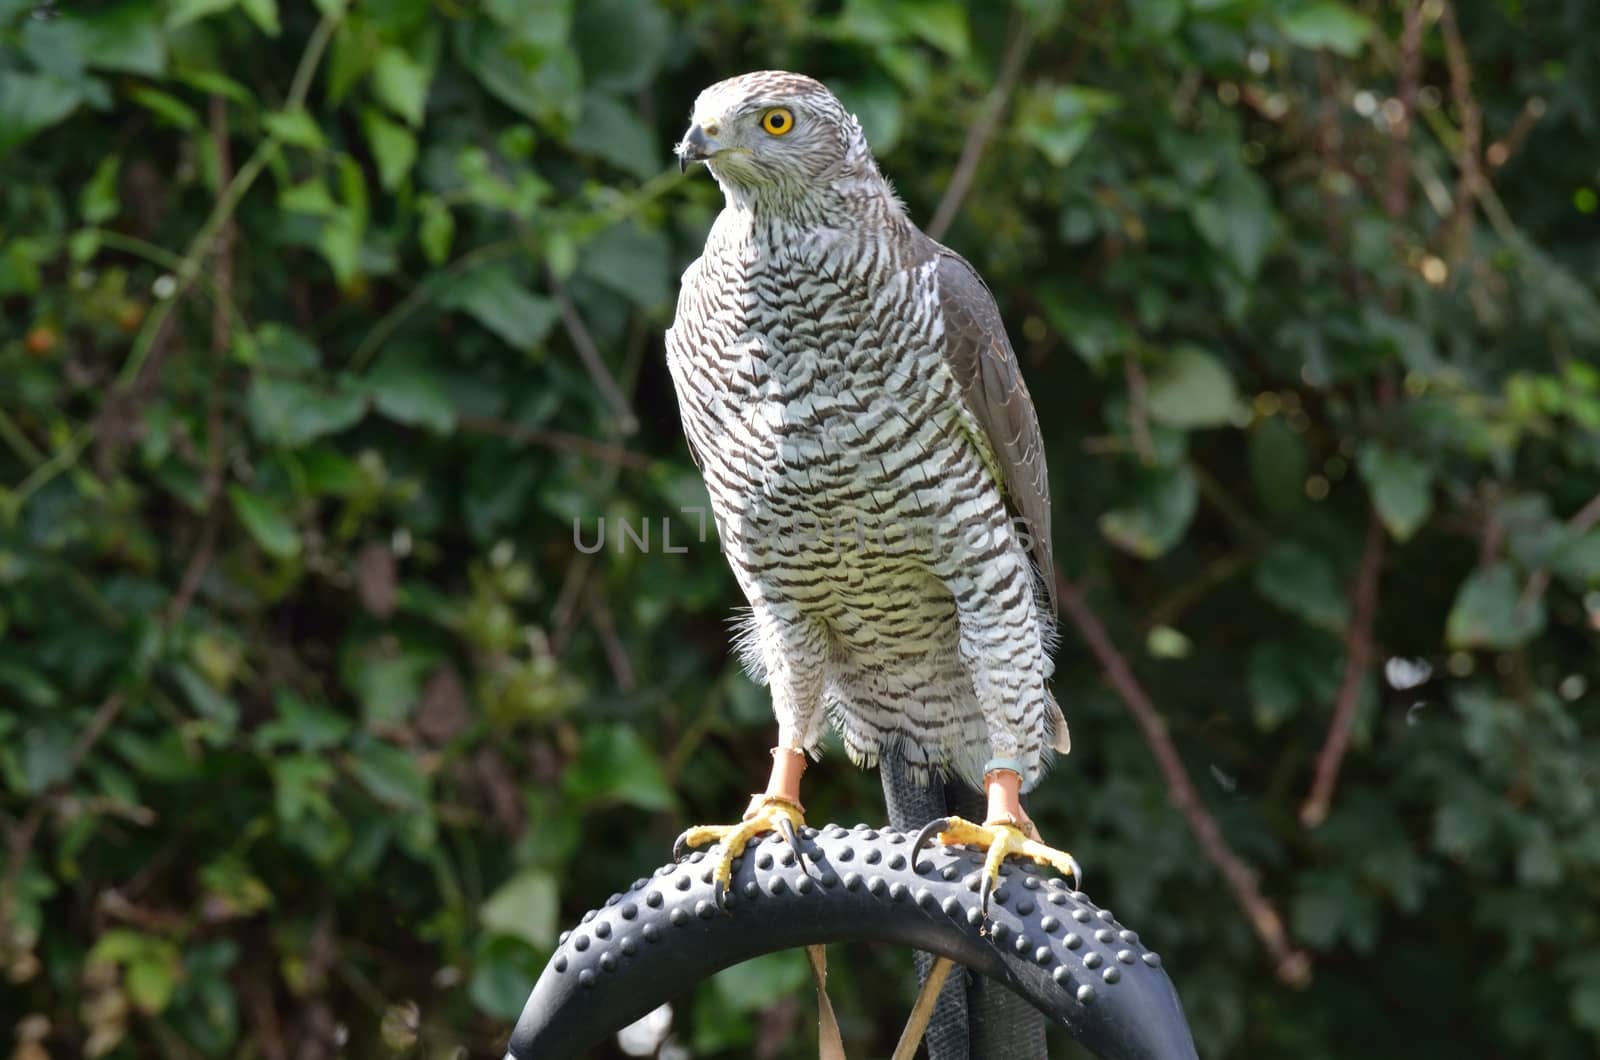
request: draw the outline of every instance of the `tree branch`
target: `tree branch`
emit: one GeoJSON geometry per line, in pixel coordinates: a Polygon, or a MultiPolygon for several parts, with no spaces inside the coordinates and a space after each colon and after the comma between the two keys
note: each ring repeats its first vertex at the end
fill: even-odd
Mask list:
{"type": "Polygon", "coordinates": [[[970,189],[990,137],[996,128],[1019,78],[1032,41],[1032,33],[1025,17],[1019,14],[1014,20],[995,84],[985,99],[968,131],[956,167],[926,231],[933,240],[941,240],[953,221],[970,189]]]}
{"type": "Polygon", "coordinates": [[[1390,124],[1392,145],[1388,160],[1388,181],[1384,204],[1385,213],[1396,222],[1405,214],[1409,195],[1408,164],[1408,143],[1420,81],[1421,41],[1423,26],[1423,0],[1407,0],[1399,57],[1397,99],[1400,109],[1390,124]]]}
{"type": "Polygon", "coordinates": [[[573,346],[585,368],[616,416],[619,432],[625,435],[637,432],[638,422],[627,397],[605,363],[596,344],[573,303],[562,286],[554,285],[553,290],[563,325],[573,346]]]}
{"type": "Polygon", "coordinates": [[[521,444],[539,445],[600,460],[619,466],[640,469],[649,468],[652,463],[651,457],[617,445],[601,442],[569,432],[516,423],[492,417],[468,415],[458,417],[458,426],[469,431],[497,436],[521,444]]]}
{"type": "Polygon", "coordinates": [[[1534,96],[1528,98],[1506,135],[1490,144],[1485,153],[1485,158],[1488,168],[1493,171],[1503,167],[1523,144],[1534,126],[1546,112],[1547,104],[1543,98],[1534,96]]]}
{"type": "MultiPolygon", "coordinates": [[[[275,159],[283,143],[276,133],[266,136],[229,183],[225,184],[212,210],[190,242],[178,267],[174,269],[176,285],[171,295],[157,302],[147,315],[106,400],[113,400],[139,379],[159,339],[164,335],[171,313],[202,276],[201,259],[208,251],[220,228],[231,219],[240,202],[263,170],[275,159]]],[[[93,438],[92,425],[81,427],[42,464],[35,468],[14,490],[1,514],[14,518],[34,495],[52,480],[75,465],[93,438]]],[[[313,77],[328,44],[343,15],[342,9],[319,20],[298,63],[285,109],[293,110],[303,106],[313,77]]]]}
{"type": "Polygon", "coordinates": [[[1171,800],[1184,816],[1208,861],[1218,870],[1274,962],[1277,976],[1286,984],[1299,987],[1310,981],[1310,958],[1291,944],[1280,915],[1260,891],[1254,871],[1233,853],[1191,781],[1167,731],[1167,725],[1102,624],[1073,584],[1058,573],[1056,583],[1062,608],[1103,669],[1106,679],[1135,718],[1166,780],[1171,800]]]}
{"type": "MultiPolygon", "coordinates": [[[[1369,502],[1365,541],[1352,594],[1352,608],[1345,639],[1346,662],[1330,723],[1318,759],[1311,789],[1299,813],[1305,828],[1316,828],[1327,818],[1363,683],[1373,655],[1373,628],[1376,617],[1377,591],[1385,545],[1383,524],[1369,502]]],[[[1409,196],[1409,139],[1419,89],[1424,8],[1423,0],[1407,0],[1397,68],[1399,113],[1391,120],[1391,147],[1388,162],[1388,185],[1382,205],[1391,224],[1398,226],[1404,222],[1409,196]]],[[[1395,378],[1386,370],[1381,370],[1375,387],[1379,408],[1391,407],[1397,392],[1395,378]]],[[[1391,311],[1398,311],[1400,289],[1392,287],[1383,293],[1384,305],[1391,311]]]]}
{"type": "MultiPolygon", "coordinates": [[[[236,225],[230,217],[217,232],[213,280],[217,293],[213,300],[211,362],[207,398],[207,449],[203,487],[206,509],[197,547],[193,551],[173,597],[167,619],[169,626],[176,626],[187,611],[210,564],[222,522],[222,507],[218,502],[225,481],[226,420],[225,381],[228,352],[231,346],[234,315],[232,296],[233,252],[236,225]]],[[[219,167],[219,183],[225,186],[232,182],[233,168],[228,136],[226,99],[218,95],[210,96],[210,129],[219,167]]]]}
{"type": "Polygon", "coordinates": [[[1461,136],[1457,158],[1458,182],[1451,216],[1446,226],[1449,258],[1453,263],[1465,254],[1471,230],[1474,205],[1482,179],[1481,147],[1482,139],[1482,114],[1471,90],[1472,74],[1469,56],[1455,14],[1454,6],[1446,0],[1441,10],[1440,21],[1450,75],[1452,97],[1460,116],[1461,136]]]}
{"type": "Polygon", "coordinates": [[[1130,434],[1140,461],[1146,467],[1153,467],[1157,461],[1150,428],[1147,404],[1147,381],[1136,351],[1130,350],[1124,358],[1124,374],[1129,396],[1128,415],[1130,434]]]}
{"type": "Polygon", "coordinates": [[[1353,605],[1345,643],[1346,662],[1331,721],[1318,760],[1312,789],[1300,812],[1300,820],[1307,829],[1317,827],[1326,819],[1336,787],[1341,763],[1348,746],[1350,732],[1365,676],[1371,663],[1379,576],[1385,548],[1384,528],[1376,513],[1370,511],[1365,542],[1353,593],[1353,605]]]}
{"type": "MultiPolygon", "coordinates": [[[[1600,521],[1600,495],[1596,495],[1581,508],[1566,524],[1567,531],[1575,537],[1585,534],[1600,521]]],[[[1541,566],[1531,574],[1519,599],[1517,609],[1520,614],[1542,595],[1548,587],[1551,575],[1548,567],[1541,566]]]]}

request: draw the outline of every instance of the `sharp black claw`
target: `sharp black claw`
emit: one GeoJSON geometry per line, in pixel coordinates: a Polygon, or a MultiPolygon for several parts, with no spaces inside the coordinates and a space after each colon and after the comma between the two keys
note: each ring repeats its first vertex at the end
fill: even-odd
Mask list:
{"type": "Polygon", "coordinates": [[[724,914],[731,915],[731,911],[728,900],[730,888],[719,881],[714,884],[713,893],[714,903],[717,909],[724,914]]]}
{"type": "Polygon", "coordinates": [[[694,848],[686,841],[690,831],[686,830],[675,839],[672,849],[672,854],[674,861],[682,861],[694,848]]]}
{"type": "Polygon", "coordinates": [[[923,827],[914,840],[910,854],[911,865],[915,866],[919,855],[922,848],[932,842],[938,833],[948,828],[952,819],[949,816],[933,820],[923,827]]]}
{"type": "Polygon", "coordinates": [[[995,879],[986,872],[983,872],[979,895],[981,913],[986,920],[989,916],[990,898],[994,885],[995,879]]]}
{"type": "Polygon", "coordinates": [[[801,846],[793,824],[787,817],[778,817],[775,823],[777,831],[794,853],[799,866],[805,875],[816,877],[801,846]]]}

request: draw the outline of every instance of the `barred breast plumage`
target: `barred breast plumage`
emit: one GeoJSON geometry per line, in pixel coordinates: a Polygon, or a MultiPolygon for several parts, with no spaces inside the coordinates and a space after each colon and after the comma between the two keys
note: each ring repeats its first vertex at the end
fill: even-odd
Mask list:
{"type": "Polygon", "coordinates": [[[752,609],[743,642],[753,670],[771,686],[782,745],[815,750],[830,717],[853,760],[869,763],[892,749],[920,772],[955,772],[979,787],[985,761],[995,756],[1018,760],[1032,782],[1047,748],[1068,749],[1065,721],[1046,687],[1053,630],[1048,497],[1038,425],[991,296],[969,264],[916,229],[880,174],[855,120],[820,83],[796,75],[764,72],[713,85],[695,105],[726,132],[708,161],[728,200],[708,237],[703,255],[687,269],[666,349],[686,435],[705,480],[727,557],[752,609]],[[789,128],[749,151],[737,146],[742,117],[782,109],[789,128]]]}

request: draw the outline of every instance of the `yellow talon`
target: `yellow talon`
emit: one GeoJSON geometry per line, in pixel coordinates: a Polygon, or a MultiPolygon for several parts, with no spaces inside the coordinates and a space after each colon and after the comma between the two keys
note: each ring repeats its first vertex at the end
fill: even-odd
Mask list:
{"type": "Polygon", "coordinates": [[[1033,838],[1021,827],[1010,821],[996,821],[980,825],[957,817],[948,817],[932,822],[924,828],[915,841],[912,852],[913,864],[919,849],[935,836],[942,845],[962,845],[980,848],[986,851],[980,894],[981,907],[987,915],[990,894],[998,883],[1001,865],[1006,857],[1023,857],[1052,868],[1065,876],[1071,876],[1075,887],[1081,887],[1082,870],[1071,854],[1052,848],[1033,838]]]}
{"type": "Polygon", "coordinates": [[[804,825],[803,809],[799,803],[774,795],[759,795],[754,798],[742,821],[734,825],[707,825],[691,827],[680,835],[674,845],[674,857],[681,858],[692,849],[720,842],[721,849],[714,867],[713,876],[717,905],[725,908],[726,897],[731,887],[733,861],[742,855],[747,845],[760,834],[777,831],[794,848],[797,860],[802,858],[796,834],[798,828],[804,825]]]}

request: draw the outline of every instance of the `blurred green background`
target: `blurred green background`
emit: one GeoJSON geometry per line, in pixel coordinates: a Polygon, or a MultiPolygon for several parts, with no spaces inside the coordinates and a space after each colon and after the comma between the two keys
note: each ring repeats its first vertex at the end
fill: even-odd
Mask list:
{"type": "MultiPolygon", "coordinates": [[[[1070,621],[1054,681],[1077,747],[1033,802],[1042,830],[1083,862],[1095,894],[1165,956],[1206,1058],[1594,1057],[1600,1049],[1600,529],[1600,16],[1588,0],[1158,0],[695,3],[671,0],[213,0],[107,4],[0,0],[0,1030],[13,1057],[494,1057],[561,925],[665,859],[680,827],[733,817],[765,773],[769,704],[729,658],[734,581],[690,513],[705,497],[680,435],[660,334],[721,198],[703,171],[680,178],[668,154],[700,87],[749,68],[786,67],[824,78],[858,114],[914,219],[952,218],[945,236],[995,289],[1046,427],[1060,563],[1152,699],[1187,776],[1288,933],[1273,956],[1178,809],[1148,742],[1070,621]],[[1337,701],[1351,713],[1351,743],[1320,827],[1301,818],[1337,701]],[[1278,975],[1289,947],[1309,957],[1308,985],[1278,975]],[[652,547],[619,549],[617,526],[643,521],[652,547]]],[[[798,954],[782,954],[689,989],[675,1007],[668,1057],[815,1056],[813,1003],[798,954]]],[[[913,990],[909,953],[837,946],[832,987],[853,1056],[887,1056],[913,990]]],[[[807,777],[812,821],[883,820],[876,778],[832,754],[807,777]]]]}

